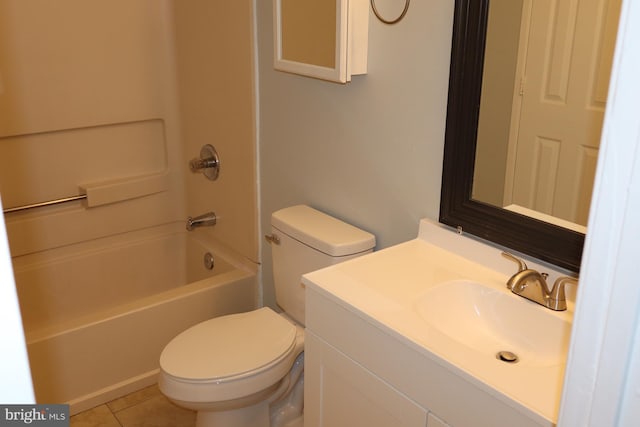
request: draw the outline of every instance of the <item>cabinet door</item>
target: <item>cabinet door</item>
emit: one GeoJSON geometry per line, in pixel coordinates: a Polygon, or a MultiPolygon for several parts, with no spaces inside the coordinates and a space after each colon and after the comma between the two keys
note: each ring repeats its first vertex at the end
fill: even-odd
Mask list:
{"type": "Polygon", "coordinates": [[[412,401],[366,369],[315,335],[307,329],[305,341],[305,427],[352,427],[356,426],[379,427],[426,427],[427,412],[412,401]]]}

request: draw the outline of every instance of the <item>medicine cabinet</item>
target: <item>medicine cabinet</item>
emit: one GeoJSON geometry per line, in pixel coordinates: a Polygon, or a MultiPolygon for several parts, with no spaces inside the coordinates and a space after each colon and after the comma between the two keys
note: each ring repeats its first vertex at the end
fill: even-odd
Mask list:
{"type": "Polygon", "coordinates": [[[352,75],[367,73],[368,27],[368,19],[369,15],[368,0],[317,0],[313,1],[287,0],[273,0],[274,22],[274,68],[278,70],[340,83],[350,82],[352,75]]]}

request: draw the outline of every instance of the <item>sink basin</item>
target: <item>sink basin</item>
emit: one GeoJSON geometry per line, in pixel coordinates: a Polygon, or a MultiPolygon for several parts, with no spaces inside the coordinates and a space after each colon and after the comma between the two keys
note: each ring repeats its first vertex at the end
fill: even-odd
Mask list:
{"type": "MultiPolygon", "coordinates": [[[[436,285],[417,298],[415,309],[420,317],[426,322],[431,337],[434,341],[443,340],[452,340],[483,357],[490,357],[499,360],[498,352],[506,352],[506,358],[511,358],[511,353],[517,356],[517,363],[522,365],[545,366],[559,365],[565,362],[571,329],[571,324],[566,313],[552,311],[513,294],[506,289],[502,290],[473,281],[455,280],[436,285]]],[[[503,360],[497,363],[510,363],[503,360]]]]}

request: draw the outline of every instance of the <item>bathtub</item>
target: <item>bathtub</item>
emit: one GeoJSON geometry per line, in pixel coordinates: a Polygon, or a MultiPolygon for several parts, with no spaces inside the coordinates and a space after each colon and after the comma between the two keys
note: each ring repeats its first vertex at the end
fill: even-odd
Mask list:
{"type": "Polygon", "coordinates": [[[256,266],[225,254],[224,249],[202,239],[201,229],[187,233],[182,222],[134,232],[13,258],[13,262],[37,403],[70,403],[71,413],[76,413],[156,382],[160,352],[170,339],[190,326],[216,316],[251,310],[256,307],[256,266]],[[207,253],[213,254],[214,266],[212,270],[207,269],[203,259],[207,253]]]}

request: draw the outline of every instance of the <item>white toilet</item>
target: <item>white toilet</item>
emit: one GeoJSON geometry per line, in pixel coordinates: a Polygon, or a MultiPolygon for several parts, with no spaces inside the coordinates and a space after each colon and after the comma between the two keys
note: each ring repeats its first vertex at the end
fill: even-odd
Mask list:
{"type": "Polygon", "coordinates": [[[304,290],[300,278],[303,274],[371,252],[376,243],[373,235],[304,205],[299,205],[280,210],[272,214],[272,233],[268,238],[272,243],[273,271],[277,304],[285,311],[279,314],[269,308],[261,308],[250,312],[218,317],[193,326],[175,337],[164,349],[160,357],[159,386],[164,395],[180,406],[197,411],[197,427],[259,427],[302,426],[303,357],[305,310],[304,290]]]}

